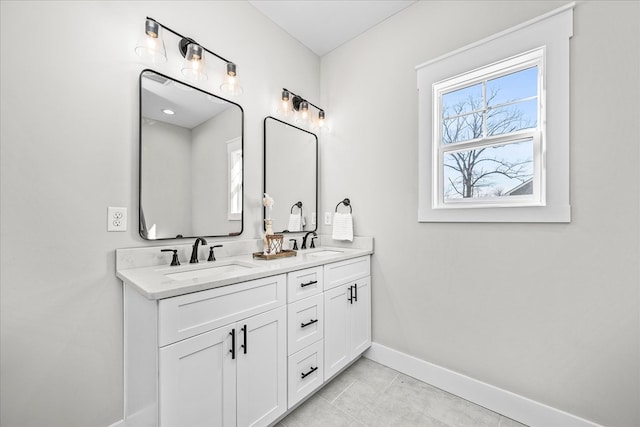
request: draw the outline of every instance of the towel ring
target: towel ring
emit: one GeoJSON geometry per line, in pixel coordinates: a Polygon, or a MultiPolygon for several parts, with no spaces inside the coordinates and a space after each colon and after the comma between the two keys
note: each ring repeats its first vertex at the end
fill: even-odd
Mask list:
{"type": "Polygon", "coordinates": [[[338,208],[341,204],[343,204],[348,207],[350,208],[350,213],[352,213],[352,206],[351,206],[349,198],[345,198],[344,200],[340,202],[336,205],[335,212],[337,212],[338,208]]]}
{"type": "Polygon", "coordinates": [[[290,212],[292,215],[294,207],[298,206],[297,207],[301,210],[301,215],[302,213],[302,207],[303,205],[301,201],[297,201],[299,202],[293,204],[291,208],[290,212]]]}

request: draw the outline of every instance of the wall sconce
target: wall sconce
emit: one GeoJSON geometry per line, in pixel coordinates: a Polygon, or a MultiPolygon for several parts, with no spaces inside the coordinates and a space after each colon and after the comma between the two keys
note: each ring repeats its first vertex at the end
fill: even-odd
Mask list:
{"type": "Polygon", "coordinates": [[[220,86],[221,91],[234,96],[242,93],[242,89],[237,80],[236,64],[211,51],[194,40],[184,36],[152,18],[147,17],[145,23],[145,34],[137,44],[135,51],[138,55],[145,60],[156,63],[167,62],[167,57],[164,42],[161,36],[160,29],[165,29],[180,38],[178,46],[181,55],[185,58],[181,68],[182,74],[188,79],[192,81],[199,82],[207,80],[207,76],[205,66],[205,57],[204,53],[206,52],[226,63],[226,74],[223,82],[220,86]]]}
{"type": "Polygon", "coordinates": [[[285,88],[282,91],[280,112],[285,115],[289,115],[291,111],[297,112],[296,122],[304,125],[311,123],[313,128],[323,131],[328,130],[325,121],[325,111],[321,108],[308,101],[300,96],[285,88]],[[313,119],[308,106],[312,106],[318,110],[318,114],[317,119],[313,119]]]}

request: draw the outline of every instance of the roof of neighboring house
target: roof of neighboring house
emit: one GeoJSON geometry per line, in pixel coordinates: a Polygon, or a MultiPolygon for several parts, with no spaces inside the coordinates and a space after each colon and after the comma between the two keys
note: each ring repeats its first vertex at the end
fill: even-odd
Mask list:
{"type": "Polygon", "coordinates": [[[533,178],[528,179],[530,180],[525,181],[517,186],[506,192],[505,195],[529,195],[533,194],[533,178]]]}

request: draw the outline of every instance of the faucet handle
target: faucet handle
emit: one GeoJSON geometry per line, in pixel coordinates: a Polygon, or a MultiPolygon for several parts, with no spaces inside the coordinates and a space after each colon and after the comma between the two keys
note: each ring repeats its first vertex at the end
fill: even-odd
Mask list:
{"type": "Polygon", "coordinates": [[[161,249],[161,252],[173,252],[173,255],[172,260],[170,265],[173,266],[179,266],[180,264],[177,254],[177,249],[161,249]]]}
{"type": "Polygon", "coordinates": [[[318,236],[313,236],[311,240],[310,248],[315,248],[315,244],[314,242],[317,237],[318,236]]]}
{"type": "Polygon", "coordinates": [[[216,261],[216,260],[214,252],[214,248],[223,247],[223,245],[219,244],[220,245],[216,245],[210,246],[210,250],[209,254],[208,261],[216,261]]]}
{"type": "Polygon", "coordinates": [[[293,244],[292,250],[298,250],[297,241],[297,239],[289,239],[290,243],[292,240],[293,244]]]}

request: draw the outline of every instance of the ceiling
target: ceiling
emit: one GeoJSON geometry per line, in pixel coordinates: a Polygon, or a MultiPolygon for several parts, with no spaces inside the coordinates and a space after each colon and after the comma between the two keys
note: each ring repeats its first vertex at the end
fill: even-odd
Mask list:
{"type": "Polygon", "coordinates": [[[322,56],[414,3],[417,0],[248,0],[252,5],[292,36],[319,56],[322,56]]]}

